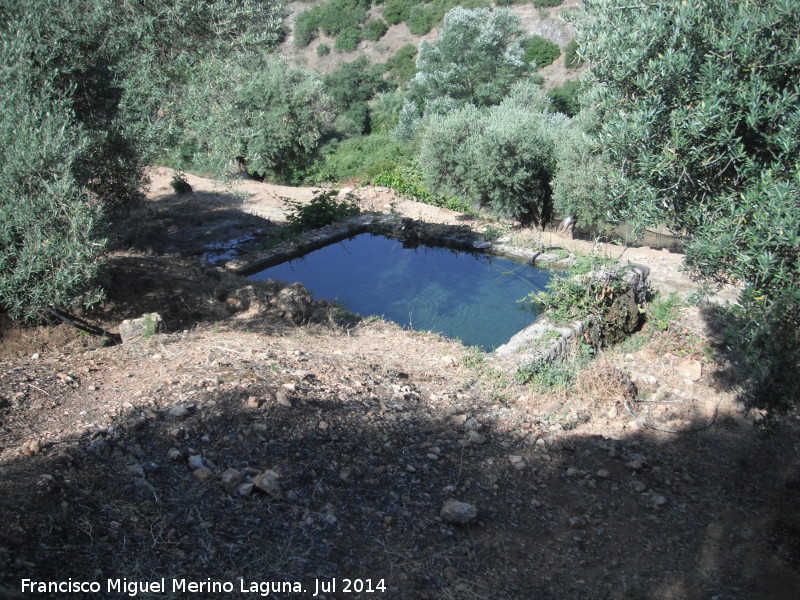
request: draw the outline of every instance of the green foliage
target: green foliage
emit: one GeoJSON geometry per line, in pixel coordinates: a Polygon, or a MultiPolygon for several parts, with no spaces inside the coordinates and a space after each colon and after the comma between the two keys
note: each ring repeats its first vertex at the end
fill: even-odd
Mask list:
{"type": "Polygon", "coordinates": [[[185,176],[185,174],[179,171],[176,171],[172,178],[170,184],[174,192],[179,195],[182,195],[190,193],[193,191],[191,186],[185,176]]]}
{"type": "Polygon", "coordinates": [[[487,0],[433,0],[429,2],[421,2],[412,7],[407,17],[406,21],[410,32],[415,35],[426,35],[436,26],[441,24],[446,13],[457,6],[467,9],[483,8],[490,9],[491,3],[487,0]]]}
{"type": "Polygon", "coordinates": [[[294,30],[294,44],[301,48],[307,47],[318,35],[320,5],[316,5],[297,15],[295,19],[294,30]]]}
{"type": "Polygon", "coordinates": [[[387,60],[386,65],[386,79],[400,86],[405,84],[413,78],[416,73],[416,69],[415,58],[417,54],[417,47],[412,44],[406,44],[398,48],[394,56],[387,60]]]}
{"type": "MultiPolygon", "coordinates": [[[[97,259],[103,250],[104,242],[97,234],[97,224],[103,213],[88,192],[77,180],[73,172],[83,159],[90,141],[80,128],[75,127],[68,100],[46,81],[32,87],[25,71],[4,69],[0,73],[0,109],[4,118],[0,121],[0,158],[4,167],[0,170],[0,305],[12,318],[35,319],[52,307],[69,307],[76,303],[90,304],[100,298],[99,291],[92,285],[98,269],[97,259]]],[[[0,46],[3,65],[15,62],[26,49],[25,39],[0,46]]]]}
{"type": "Polygon", "coordinates": [[[523,59],[527,68],[538,69],[552,64],[560,55],[560,50],[557,44],[539,35],[532,35],[523,40],[522,45],[524,50],[523,59]]]}
{"type": "Polygon", "coordinates": [[[391,25],[395,25],[407,21],[409,17],[411,10],[418,2],[418,0],[388,0],[388,1],[382,11],[382,15],[386,22],[391,25]]]}
{"type": "Polygon", "coordinates": [[[358,136],[325,145],[321,151],[321,158],[311,169],[306,177],[306,181],[320,184],[355,179],[370,181],[379,174],[409,164],[413,156],[413,150],[409,144],[396,141],[384,135],[373,134],[368,136],[358,136]]]}
{"type": "Polygon", "coordinates": [[[355,125],[351,130],[351,134],[358,135],[370,132],[370,117],[367,102],[373,98],[380,92],[388,90],[389,85],[382,76],[380,69],[371,66],[367,58],[363,56],[343,65],[325,77],[325,88],[333,100],[336,107],[340,113],[346,113],[351,122],[355,125]]]}
{"type": "Polygon", "coordinates": [[[309,230],[316,229],[343,219],[360,214],[360,209],[352,197],[348,195],[347,199],[339,201],[338,190],[318,191],[308,204],[303,204],[284,199],[285,203],[291,207],[286,217],[288,231],[294,234],[298,234],[309,230]]]}
{"type": "Polygon", "coordinates": [[[569,69],[573,69],[578,68],[583,65],[584,61],[578,52],[579,47],[577,38],[573,38],[567,45],[565,49],[565,66],[569,69]]]}
{"type": "Polygon", "coordinates": [[[298,47],[306,47],[317,37],[320,29],[328,36],[337,38],[335,49],[342,51],[350,51],[355,49],[362,38],[361,27],[365,20],[370,4],[369,0],[329,0],[316,4],[298,15],[295,20],[294,41],[298,47]]]}
{"type": "Polygon", "coordinates": [[[604,277],[597,278],[596,274],[602,272],[611,262],[607,259],[592,255],[579,255],[568,271],[561,277],[554,277],[547,283],[547,291],[533,292],[524,300],[536,305],[541,312],[549,311],[548,316],[553,322],[562,323],[577,320],[585,320],[595,317],[602,317],[612,301],[622,289],[623,284],[616,278],[604,277]]]}
{"type": "Polygon", "coordinates": [[[288,67],[279,59],[268,57],[253,57],[247,64],[207,61],[187,91],[190,109],[184,115],[185,139],[191,141],[195,150],[191,161],[196,165],[214,172],[224,172],[234,158],[239,157],[250,173],[287,182],[296,181],[309,159],[315,152],[323,133],[331,123],[333,103],[324,90],[321,78],[314,73],[288,67]],[[210,89],[215,90],[214,101],[208,102],[210,89]]]}
{"type": "Polygon", "coordinates": [[[453,195],[483,206],[490,206],[497,214],[524,222],[540,224],[548,222],[552,215],[552,196],[550,183],[555,167],[553,130],[560,118],[544,112],[534,112],[509,101],[500,106],[482,110],[469,105],[444,117],[433,117],[422,137],[420,161],[424,165],[425,183],[434,193],[453,195]]]}
{"type": "Polygon", "coordinates": [[[372,41],[378,41],[384,36],[388,29],[386,22],[382,19],[378,18],[376,19],[372,19],[365,24],[362,30],[363,38],[372,41]]]}
{"type": "Polygon", "coordinates": [[[563,122],[562,126],[554,130],[556,167],[552,183],[554,210],[560,217],[571,216],[583,227],[591,229],[596,233],[602,233],[615,219],[615,205],[610,196],[615,180],[615,172],[604,156],[598,143],[591,138],[590,133],[595,123],[594,112],[584,111],[574,118],[563,122]]]}
{"type": "Polygon", "coordinates": [[[407,21],[407,25],[411,33],[415,35],[426,35],[444,15],[437,15],[436,9],[431,6],[423,4],[417,4],[410,11],[407,21]]]}
{"type": "Polygon", "coordinates": [[[337,36],[334,45],[335,50],[343,52],[352,52],[357,48],[362,38],[361,30],[357,27],[353,26],[342,30],[337,36]]]}
{"type": "Polygon", "coordinates": [[[521,33],[519,18],[508,9],[491,10],[480,8],[472,11],[457,7],[447,13],[437,40],[431,43],[422,40],[417,61],[418,72],[408,85],[406,100],[395,134],[401,137],[412,137],[423,116],[441,115],[466,105],[487,106],[498,104],[522,73],[524,66],[519,38],[521,33]]]}
{"type": "Polygon", "coordinates": [[[331,73],[325,76],[325,89],[334,101],[337,108],[343,111],[357,103],[365,103],[373,98],[377,93],[388,90],[389,86],[382,78],[380,71],[371,66],[368,60],[364,55],[355,60],[344,64],[331,73]]]}
{"type": "Polygon", "coordinates": [[[404,98],[402,91],[396,90],[392,92],[383,92],[369,102],[372,132],[384,135],[388,135],[397,124],[402,107],[404,98]]]}
{"type": "Polygon", "coordinates": [[[619,0],[587,0],[584,13],[578,15],[579,35],[597,83],[591,100],[597,105],[602,124],[595,134],[621,175],[614,190],[620,214],[636,224],[663,222],[687,236],[687,262],[698,277],[714,282],[733,281],[745,284],[737,316],[741,330],[731,351],[739,356],[742,366],[754,369],[747,392],[748,400],[781,407],[799,399],[795,376],[800,344],[795,333],[800,277],[800,191],[797,158],[800,152],[800,22],[794,1],[781,0],[735,3],[714,0],[692,3],[655,2],[622,9],[619,0]]]}
{"type": "Polygon", "coordinates": [[[538,8],[546,8],[560,6],[564,0],[533,0],[533,5],[538,8]]]}
{"type": "MultiPolygon", "coordinates": [[[[567,388],[573,385],[580,369],[587,364],[594,356],[594,349],[585,344],[580,344],[573,356],[566,360],[547,361],[543,357],[534,362],[522,365],[518,369],[514,379],[518,382],[529,385],[539,392],[544,393],[567,388]]],[[[573,429],[576,425],[588,421],[588,417],[568,419],[561,424],[564,430],[573,429]]]]}
{"type": "Polygon", "coordinates": [[[473,213],[469,204],[451,196],[430,193],[423,183],[421,170],[417,164],[400,167],[391,171],[382,173],[373,178],[372,184],[391,188],[404,197],[420,202],[464,213],[473,213]]]}
{"type": "Polygon", "coordinates": [[[548,95],[555,111],[560,112],[570,117],[576,116],[581,109],[580,100],[580,96],[582,87],[580,81],[576,80],[570,80],[565,82],[562,86],[557,86],[548,91],[548,95]]]}
{"type": "Polygon", "coordinates": [[[675,320],[680,309],[684,304],[676,292],[671,292],[665,297],[660,295],[648,304],[646,316],[647,322],[658,331],[666,331],[675,320]]]}
{"type": "Polygon", "coordinates": [[[143,168],[147,159],[176,143],[182,129],[178,116],[186,100],[185,88],[198,57],[227,57],[273,46],[282,36],[282,6],[250,0],[218,0],[209,4],[185,0],[146,0],[126,4],[124,16],[114,0],[0,0],[0,96],[3,100],[3,123],[0,129],[3,161],[0,238],[0,308],[14,317],[39,318],[51,308],[69,308],[77,303],[90,304],[100,296],[92,280],[101,266],[106,234],[121,232],[110,223],[140,200],[143,168]]]}
{"type": "Polygon", "coordinates": [[[330,48],[327,44],[323,43],[321,43],[317,46],[316,51],[317,55],[321,57],[326,55],[330,53],[330,48]]]}

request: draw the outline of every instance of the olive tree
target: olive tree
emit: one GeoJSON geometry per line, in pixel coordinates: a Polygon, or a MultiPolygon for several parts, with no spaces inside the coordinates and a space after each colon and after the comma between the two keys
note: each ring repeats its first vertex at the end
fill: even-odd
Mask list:
{"type": "Polygon", "coordinates": [[[546,112],[547,100],[543,93],[529,85],[519,85],[501,105],[481,109],[469,104],[444,116],[433,116],[422,137],[420,161],[423,167],[425,183],[433,193],[457,196],[472,203],[490,208],[499,215],[516,219],[524,223],[545,224],[551,220],[553,209],[551,182],[555,169],[554,134],[562,125],[564,117],[546,112]]]}
{"type": "Polygon", "coordinates": [[[621,0],[587,0],[575,18],[582,55],[590,62],[594,86],[590,99],[602,121],[594,136],[620,175],[611,194],[620,201],[618,215],[638,224],[663,222],[687,237],[687,261],[697,276],[710,281],[736,281],[744,286],[737,312],[739,330],[730,343],[750,379],[750,400],[757,404],[781,405],[797,399],[800,386],[800,297],[800,213],[798,163],[800,152],[800,17],[794,0],[751,0],[735,3],[719,0],[684,2],[649,0],[632,5],[621,0]]]}
{"type": "Polygon", "coordinates": [[[498,104],[508,92],[511,86],[524,72],[523,50],[519,17],[507,9],[492,10],[481,8],[472,10],[456,7],[446,14],[438,38],[433,42],[421,41],[417,57],[417,73],[408,84],[405,101],[396,133],[399,137],[408,137],[414,133],[421,119],[426,116],[442,115],[468,104],[480,107],[498,104]]]}
{"type": "Polygon", "coordinates": [[[255,57],[242,64],[208,60],[186,91],[188,97],[183,118],[184,130],[181,147],[183,158],[214,172],[225,172],[237,158],[251,174],[291,182],[297,178],[317,146],[333,115],[333,102],[325,92],[322,78],[315,73],[289,67],[280,59],[273,57],[255,57]]]}
{"type": "Polygon", "coordinates": [[[252,0],[142,0],[120,4],[114,0],[0,0],[0,97],[3,103],[0,145],[4,164],[0,197],[0,308],[14,318],[37,318],[52,308],[68,308],[77,302],[90,303],[100,295],[93,282],[104,247],[104,238],[114,231],[113,222],[141,197],[142,172],[148,158],[163,152],[183,130],[179,117],[196,65],[209,58],[223,56],[234,62],[243,54],[266,49],[281,39],[282,4],[252,0]]]}

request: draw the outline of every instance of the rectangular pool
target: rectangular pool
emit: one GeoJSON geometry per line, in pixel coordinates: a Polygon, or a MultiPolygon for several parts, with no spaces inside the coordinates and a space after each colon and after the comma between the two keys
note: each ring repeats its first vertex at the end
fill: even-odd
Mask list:
{"type": "Polygon", "coordinates": [[[300,282],[316,297],[336,301],[348,310],[365,316],[378,315],[411,329],[432,331],[460,340],[466,345],[490,351],[507,342],[513,335],[533,322],[538,315],[529,304],[516,302],[534,291],[543,290],[554,273],[511,259],[426,245],[409,248],[397,239],[364,233],[311,252],[302,257],[268,268],[248,277],[257,280],[273,279],[289,283],[300,282]]]}

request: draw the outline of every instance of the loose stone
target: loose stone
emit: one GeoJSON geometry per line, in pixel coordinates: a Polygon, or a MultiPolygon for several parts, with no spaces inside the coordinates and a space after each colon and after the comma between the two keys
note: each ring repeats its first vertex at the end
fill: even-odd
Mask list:
{"type": "Polygon", "coordinates": [[[478,513],[477,507],[469,503],[459,501],[454,499],[450,499],[444,503],[440,511],[440,518],[446,523],[458,525],[462,525],[472,523],[477,519],[478,513]]]}
{"type": "Polygon", "coordinates": [[[257,488],[265,492],[275,498],[281,498],[283,495],[281,487],[278,481],[280,475],[269,469],[268,471],[256,476],[253,481],[253,485],[257,488]]]}
{"type": "Polygon", "coordinates": [[[193,476],[200,481],[207,481],[213,477],[213,472],[207,467],[203,466],[198,468],[193,471],[193,476]]]}

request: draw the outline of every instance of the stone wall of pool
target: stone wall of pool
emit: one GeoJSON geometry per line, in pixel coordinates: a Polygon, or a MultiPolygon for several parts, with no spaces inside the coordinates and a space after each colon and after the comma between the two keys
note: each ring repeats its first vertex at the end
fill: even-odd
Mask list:
{"type": "MultiPolygon", "coordinates": [[[[393,215],[367,213],[341,221],[307,233],[294,240],[286,241],[266,250],[241,256],[225,263],[225,269],[240,275],[248,275],[302,256],[323,247],[362,233],[370,233],[396,238],[407,244],[424,244],[511,258],[545,268],[564,269],[569,267],[569,262],[555,254],[530,248],[522,248],[485,240],[467,225],[457,226],[427,223],[393,215]]],[[[545,313],[529,326],[520,331],[492,353],[498,360],[509,361],[521,365],[543,360],[547,362],[565,359],[584,332],[584,323],[581,319],[570,323],[553,323],[545,313]]],[[[639,305],[645,302],[648,292],[647,280],[649,268],[631,263],[623,263],[609,271],[605,270],[597,276],[621,278],[628,286],[634,302],[639,305]]]]}

